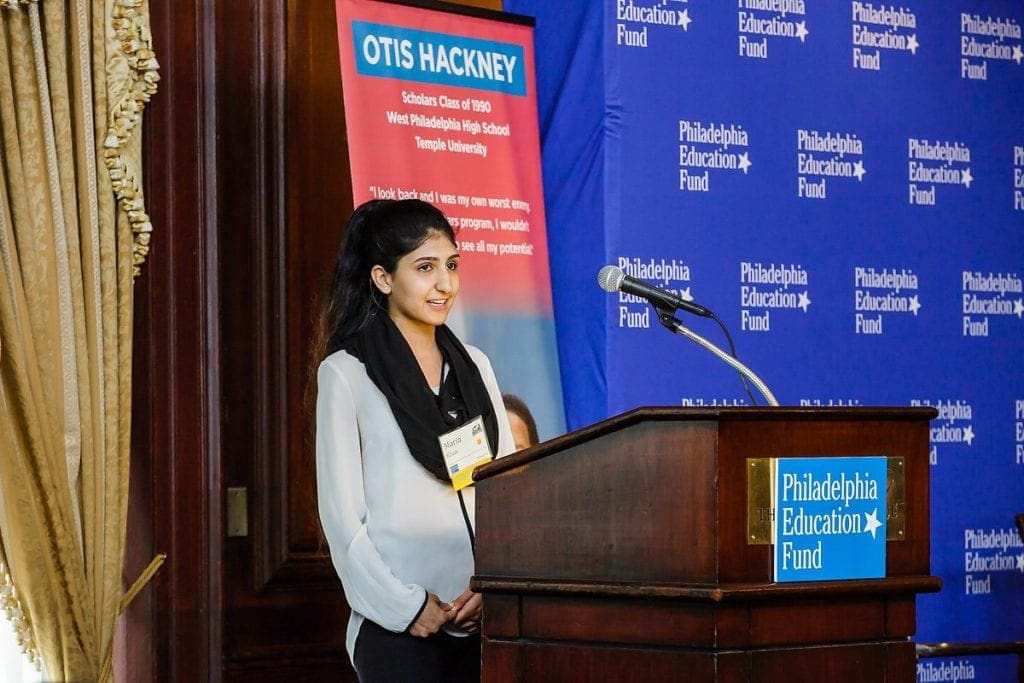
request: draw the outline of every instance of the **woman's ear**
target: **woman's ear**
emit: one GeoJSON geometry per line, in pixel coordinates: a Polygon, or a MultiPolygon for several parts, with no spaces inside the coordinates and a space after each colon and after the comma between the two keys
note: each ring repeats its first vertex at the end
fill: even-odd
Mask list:
{"type": "Polygon", "coordinates": [[[386,271],[381,265],[375,265],[371,270],[371,280],[378,290],[386,296],[390,294],[392,290],[391,274],[386,271]]]}

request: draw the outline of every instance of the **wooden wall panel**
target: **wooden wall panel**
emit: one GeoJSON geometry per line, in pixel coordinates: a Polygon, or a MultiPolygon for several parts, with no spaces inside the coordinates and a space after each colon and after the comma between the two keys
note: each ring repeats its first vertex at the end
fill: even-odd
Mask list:
{"type": "Polygon", "coordinates": [[[324,216],[345,216],[351,209],[333,6],[330,2],[281,3],[266,1],[232,7],[232,18],[217,22],[217,107],[219,199],[218,222],[222,252],[219,261],[219,292],[222,314],[221,348],[224,486],[245,487],[249,493],[249,534],[245,537],[226,539],[224,550],[224,652],[225,678],[252,681],[281,680],[282,671],[313,681],[351,679],[343,644],[348,612],[324,547],[319,543],[310,421],[305,405],[313,292],[342,231],[339,221],[327,225],[324,216]]]}
{"type": "Polygon", "coordinates": [[[219,510],[210,510],[208,491],[219,488],[217,407],[212,399],[217,381],[208,341],[216,331],[210,299],[212,279],[208,265],[216,237],[206,229],[211,198],[205,186],[212,181],[207,161],[210,141],[205,127],[203,62],[207,46],[203,36],[210,9],[202,3],[178,3],[173,0],[151,0],[153,37],[161,65],[160,92],[147,108],[144,135],[145,175],[148,205],[155,231],[151,253],[136,283],[132,459],[126,582],[134,579],[155,553],[167,553],[167,561],[148,589],[132,605],[126,617],[126,644],[118,659],[121,680],[208,681],[219,657],[219,599],[210,599],[217,594],[219,545],[213,541],[220,524],[219,510]]]}

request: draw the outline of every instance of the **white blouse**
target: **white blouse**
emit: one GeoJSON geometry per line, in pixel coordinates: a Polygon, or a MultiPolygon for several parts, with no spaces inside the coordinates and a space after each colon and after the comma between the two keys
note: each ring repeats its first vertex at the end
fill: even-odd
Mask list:
{"type": "MultiPolygon", "coordinates": [[[[318,369],[316,456],[319,513],[334,564],[352,612],[348,625],[346,645],[351,658],[354,652],[355,641],[364,617],[395,633],[405,631],[421,611],[428,591],[448,603],[465,591],[474,572],[474,561],[468,532],[459,500],[451,485],[437,479],[413,458],[385,397],[367,375],[363,363],[343,350],[326,357],[318,369]]],[[[477,348],[465,346],[480,372],[498,421],[497,457],[514,451],[511,431],[493,370],[487,357],[477,348]]],[[[475,526],[475,486],[462,490],[468,514],[475,526]]],[[[464,636],[452,627],[448,632],[464,636]]]]}

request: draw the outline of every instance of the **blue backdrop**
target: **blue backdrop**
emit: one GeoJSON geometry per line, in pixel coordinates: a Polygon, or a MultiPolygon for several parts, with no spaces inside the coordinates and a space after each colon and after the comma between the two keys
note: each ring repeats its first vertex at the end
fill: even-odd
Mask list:
{"type": "MultiPolygon", "coordinates": [[[[919,599],[919,640],[1024,640],[1024,548],[1013,526],[1013,515],[1024,510],[1024,116],[1024,3],[1007,1],[805,2],[801,0],[623,0],[589,1],[505,0],[506,10],[537,17],[538,90],[556,318],[568,427],[579,427],[638,405],[749,404],[735,373],[704,350],[662,329],[645,304],[605,294],[596,286],[596,272],[607,262],[714,309],[733,331],[741,358],[764,378],[784,405],[934,405],[941,411],[932,431],[932,570],[946,582],[941,593],[919,599]]],[[[920,666],[918,680],[1016,680],[1012,658],[962,658],[920,666]]],[[[717,342],[723,339],[707,320],[687,319],[693,330],[717,342]]]]}

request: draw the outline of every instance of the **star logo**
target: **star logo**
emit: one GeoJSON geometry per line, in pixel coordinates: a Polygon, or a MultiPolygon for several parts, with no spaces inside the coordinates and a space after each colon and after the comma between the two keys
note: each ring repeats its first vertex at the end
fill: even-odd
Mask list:
{"type": "Polygon", "coordinates": [[[804,313],[806,313],[811,302],[808,295],[807,291],[799,293],[798,307],[802,309],[804,313]]]}
{"type": "Polygon", "coordinates": [[[858,181],[862,181],[863,177],[866,173],[862,160],[859,160],[854,163],[854,169],[853,174],[857,177],[858,181]]]}
{"type": "Polygon", "coordinates": [[[909,307],[911,311],[916,317],[921,306],[918,299],[918,295],[914,295],[909,298],[909,307]]]}
{"type": "Polygon", "coordinates": [[[970,168],[965,168],[961,173],[961,182],[969,189],[972,181],[973,181],[973,177],[970,171],[970,168]]]}
{"type": "Polygon", "coordinates": [[[809,31],[806,27],[806,21],[801,21],[796,23],[796,36],[800,39],[803,44],[807,35],[809,35],[809,31]]]}
{"type": "Polygon", "coordinates": [[[870,513],[864,513],[865,517],[865,525],[866,523],[865,531],[871,533],[873,539],[876,539],[876,530],[882,526],[878,519],[878,509],[876,508],[870,513]]]}
{"type": "Polygon", "coordinates": [[[916,55],[916,51],[919,46],[916,36],[916,34],[913,34],[908,37],[907,45],[907,49],[912,52],[912,54],[916,55]]]}
{"type": "Polygon", "coordinates": [[[678,24],[682,27],[684,31],[688,31],[689,24],[693,21],[688,15],[688,8],[678,12],[678,24]]]}
{"type": "Polygon", "coordinates": [[[1016,62],[1019,66],[1022,62],[1022,59],[1024,59],[1024,52],[1019,44],[1018,46],[1014,46],[1012,57],[1016,62]]]}
{"type": "Polygon", "coordinates": [[[687,287],[680,291],[680,297],[687,301],[693,301],[693,298],[691,294],[691,287],[687,287]]]}
{"type": "Polygon", "coordinates": [[[967,425],[963,430],[963,439],[969,446],[972,445],[975,436],[972,425],[967,425]]]}
{"type": "Polygon", "coordinates": [[[1024,573],[1024,553],[1017,556],[1017,569],[1023,573],[1024,573]]]}
{"type": "Polygon", "coordinates": [[[753,163],[749,160],[749,152],[744,152],[739,155],[739,160],[738,164],[740,169],[743,170],[744,174],[747,174],[748,170],[753,163]]]}
{"type": "Polygon", "coordinates": [[[1024,300],[1019,299],[1014,302],[1014,315],[1015,313],[1020,320],[1024,314],[1024,300]]]}

